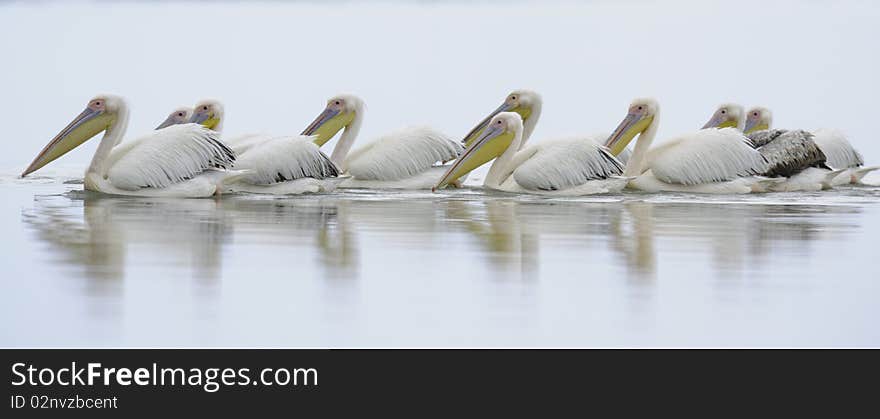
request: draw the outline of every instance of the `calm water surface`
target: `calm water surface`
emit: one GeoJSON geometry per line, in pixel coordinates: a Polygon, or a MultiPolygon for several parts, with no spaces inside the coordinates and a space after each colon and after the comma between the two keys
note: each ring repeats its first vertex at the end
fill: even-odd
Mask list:
{"type": "Polygon", "coordinates": [[[82,186],[57,178],[17,179],[9,175],[0,179],[4,266],[0,299],[0,346],[396,346],[879,346],[880,274],[876,260],[880,222],[880,188],[849,188],[827,193],[720,196],[629,194],[572,199],[551,199],[488,193],[473,189],[441,193],[368,191],[287,198],[229,195],[220,200],[111,198],[81,192],[82,186]]]}

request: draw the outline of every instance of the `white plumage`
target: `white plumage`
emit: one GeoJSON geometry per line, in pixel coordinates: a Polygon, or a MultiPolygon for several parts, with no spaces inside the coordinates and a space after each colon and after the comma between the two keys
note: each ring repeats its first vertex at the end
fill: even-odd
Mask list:
{"type": "Polygon", "coordinates": [[[513,171],[513,177],[520,186],[527,190],[555,191],[567,189],[584,184],[589,181],[607,179],[613,176],[619,176],[623,173],[624,165],[619,161],[604,147],[597,144],[595,138],[573,138],[557,141],[540,143],[527,148],[520,153],[532,155],[513,171]]]}
{"type": "Polygon", "coordinates": [[[216,133],[196,124],[181,124],[167,127],[135,140],[121,144],[113,149],[109,158],[107,175],[114,187],[124,190],[133,191],[143,188],[166,188],[172,185],[192,178],[206,171],[218,168],[231,168],[235,159],[234,153],[219,140],[216,133]]]}
{"type": "MultiPolygon", "coordinates": [[[[491,119],[490,125],[496,127],[493,136],[502,133],[513,133],[513,137],[505,150],[495,158],[484,180],[485,188],[509,192],[556,196],[575,196],[618,192],[625,187],[630,178],[620,176],[624,166],[604,147],[597,144],[594,138],[573,138],[561,140],[546,141],[520,150],[523,140],[523,123],[519,114],[511,112],[500,112],[491,119]]],[[[450,178],[457,175],[456,169],[479,153],[478,149],[491,142],[491,137],[485,137],[470,144],[469,148],[438,182],[439,187],[445,186],[450,178]]]]}
{"type": "Polygon", "coordinates": [[[742,177],[757,175],[767,170],[768,163],[753,147],[749,139],[733,128],[725,128],[721,129],[709,128],[679,137],[670,142],[673,146],[660,146],[650,159],[649,166],[654,176],[663,183],[690,185],[729,181],[742,177]]]}
{"type": "Polygon", "coordinates": [[[245,153],[253,147],[268,139],[273,137],[273,136],[266,134],[251,133],[223,139],[224,143],[238,155],[245,153]]]}
{"type": "Polygon", "coordinates": [[[427,127],[412,127],[402,129],[383,136],[372,143],[351,152],[346,160],[345,165],[348,171],[355,179],[363,181],[397,181],[413,177],[425,172],[438,163],[443,163],[457,158],[463,150],[461,145],[440,132],[427,127]]]}
{"type": "Polygon", "coordinates": [[[338,169],[313,141],[313,137],[303,136],[283,136],[277,137],[259,138],[255,137],[251,139],[254,143],[248,150],[240,155],[236,161],[235,168],[247,170],[248,174],[242,177],[239,182],[248,183],[254,185],[269,185],[306,178],[321,179],[337,177],[339,173],[338,169]]]}
{"type": "Polygon", "coordinates": [[[862,166],[864,163],[863,159],[859,152],[854,148],[841,131],[834,129],[818,129],[813,132],[814,140],[826,157],[826,164],[835,169],[852,168],[862,166]]]}

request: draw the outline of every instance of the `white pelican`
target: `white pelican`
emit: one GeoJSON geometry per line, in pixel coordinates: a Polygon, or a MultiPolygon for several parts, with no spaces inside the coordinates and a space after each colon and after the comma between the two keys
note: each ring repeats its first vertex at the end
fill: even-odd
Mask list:
{"type": "MultiPolygon", "coordinates": [[[[263,134],[253,134],[238,137],[229,141],[237,156],[234,168],[246,171],[247,174],[237,177],[235,181],[226,183],[227,191],[287,195],[333,191],[341,180],[338,169],[314,142],[314,137],[301,135],[275,136],[263,134]]],[[[198,123],[217,131],[222,130],[223,118],[223,105],[217,100],[204,100],[196,104],[190,122],[198,123]]]]}
{"type": "MultiPolygon", "coordinates": [[[[813,140],[826,157],[826,165],[834,170],[843,170],[840,174],[833,178],[832,185],[861,184],[861,179],[869,172],[880,169],[880,166],[864,167],[864,161],[861,155],[851,144],[841,130],[831,129],[818,129],[811,132],[813,140]]],[[[744,132],[748,134],[761,130],[768,130],[772,125],[772,114],[769,109],[762,107],[755,107],[748,111],[744,132]]]]}
{"type": "MultiPolygon", "coordinates": [[[[524,89],[519,89],[512,92],[507,96],[502,104],[479,123],[467,134],[462,142],[465,147],[469,146],[482,132],[491,119],[500,112],[509,111],[518,113],[522,117],[523,123],[522,148],[528,142],[540,118],[543,104],[542,97],[535,91],[524,89]]],[[[533,146],[528,152],[532,154],[542,150],[550,148],[555,145],[569,142],[561,139],[561,141],[544,141],[533,146]]],[[[624,149],[617,157],[620,162],[626,163],[631,153],[629,149],[624,149]]],[[[596,135],[585,138],[602,144],[608,135],[596,135]]],[[[582,139],[572,139],[569,141],[579,141],[582,139]]]]}
{"type": "Polygon", "coordinates": [[[180,107],[171,112],[168,116],[156,129],[161,129],[173,125],[183,124],[188,122],[192,114],[192,108],[186,107],[180,107]]]}
{"type": "Polygon", "coordinates": [[[154,131],[138,139],[119,144],[127,128],[129,113],[127,105],[123,98],[113,95],[99,95],[89,101],[87,108],[56,136],[40,153],[23,173],[23,177],[37,170],[103,131],[104,135],[85,174],[84,189],[108,194],[164,197],[204,197],[219,194],[222,183],[243,174],[224,170],[233,166],[235,154],[217,139],[214,132],[195,124],[177,125],[154,131]]]}
{"type": "Polygon", "coordinates": [[[753,148],[751,141],[735,128],[704,129],[671,139],[647,152],[656,134],[659,118],[659,105],[654,99],[636,99],[630,106],[627,115],[607,140],[606,145],[615,155],[623,150],[636,135],[640,136],[623,175],[627,177],[637,177],[629,183],[628,187],[651,192],[668,191],[702,193],[747,193],[766,190],[775,180],[754,176],[767,170],[768,164],[761,154],[753,148]]]}
{"type": "Polygon", "coordinates": [[[572,139],[554,142],[547,148],[534,147],[518,152],[523,143],[524,127],[520,114],[513,112],[501,112],[492,117],[479,136],[472,141],[466,151],[449,169],[435,186],[434,190],[441,188],[489,161],[495,159],[484,181],[484,187],[503,191],[549,195],[582,195],[620,191],[630,179],[619,176],[624,172],[624,166],[606,149],[590,139],[572,139]]]}
{"type": "Polygon", "coordinates": [[[426,189],[431,187],[447,168],[441,164],[457,158],[462,151],[462,146],[445,135],[428,127],[414,127],[401,129],[383,136],[376,140],[349,153],[362,124],[364,113],[364,102],[355,95],[341,94],[329,99],[325,108],[301,134],[315,137],[315,143],[320,147],[343,129],[330,159],[350,178],[342,181],[339,187],[352,188],[404,189],[426,189]]]}
{"type": "MultiPolygon", "coordinates": [[[[758,175],[773,178],[779,178],[779,182],[768,186],[770,191],[817,191],[830,188],[831,182],[840,172],[831,170],[825,164],[825,156],[813,140],[813,134],[800,130],[789,131],[779,130],[768,131],[765,127],[769,127],[769,122],[749,119],[751,128],[763,128],[758,131],[753,130],[745,135],[752,141],[752,146],[768,161],[768,169],[758,175]]],[[[736,104],[722,104],[716,110],[713,115],[703,128],[716,128],[733,127],[745,131],[743,108],[736,104]]],[[[754,109],[749,114],[758,111],[754,109]]]]}

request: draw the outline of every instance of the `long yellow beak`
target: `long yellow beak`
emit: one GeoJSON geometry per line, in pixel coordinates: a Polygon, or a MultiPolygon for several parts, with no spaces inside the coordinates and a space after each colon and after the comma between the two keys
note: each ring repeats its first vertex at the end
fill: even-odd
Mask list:
{"type": "Polygon", "coordinates": [[[606,141],[605,146],[610,149],[613,155],[617,156],[623,151],[636,135],[646,130],[653,120],[653,116],[644,117],[638,114],[628,113],[608,139],[606,141]]]}
{"type": "Polygon", "coordinates": [[[47,144],[28,167],[21,175],[23,177],[39,169],[70,151],[109,127],[113,122],[113,118],[104,111],[97,111],[90,108],[87,108],[80,114],[47,144]]]}
{"type": "Polygon", "coordinates": [[[761,123],[758,119],[754,119],[750,118],[751,119],[747,119],[744,129],[744,134],[749,134],[756,131],[765,130],[769,129],[769,125],[765,123],[761,123]]]}
{"type": "Polygon", "coordinates": [[[302,133],[302,135],[315,136],[314,142],[320,147],[331,139],[341,130],[351,124],[355,116],[355,112],[341,112],[340,110],[327,107],[316,118],[302,133]]]}
{"type": "Polygon", "coordinates": [[[193,113],[189,120],[189,123],[195,123],[203,125],[204,127],[212,130],[216,128],[220,121],[212,112],[200,110],[193,113]]]}
{"type": "Polygon", "coordinates": [[[518,113],[524,122],[531,116],[532,110],[530,106],[526,106],[518,105],[514,106],[506,102],[505,102],[478,123],[471,131],[467,133],[462,141],[463,146],[466,148],[472,144],[482,133],[493,117],[502,112],[514,112],[518,113]]]}
{"type": "Polygon", "coordinates": [[[738,126],[736,119],[731,118],[726,115],[722,115],[716,112],[710,120],[702,126],[702,129],[713,128],[723,128],[730,127],[737,128],[738,126]]]}
{"type": "Polygon", "coordinates": [[[437,184],[432,188],[432,192],[442,188],[450,183],[502,154],[510,145],[514,137],[514,132],[493,126],[485,129],[447,171],[437,184]]]}

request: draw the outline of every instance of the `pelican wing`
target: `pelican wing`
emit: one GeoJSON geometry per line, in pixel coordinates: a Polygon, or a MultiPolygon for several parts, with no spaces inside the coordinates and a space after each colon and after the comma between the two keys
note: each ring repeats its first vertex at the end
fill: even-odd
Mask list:
{"type": "Polygon", "coordinates": [[[813,140],[813,135],[808,132],[801,130],[786,131],[782,130],[768,130],[749,135],[749,138],[762,144],[758,149],[759,153],[767,160],[769,167],[762,175],[770,177],[789,177],[798,173],[809,167],[824,167],[826,157],[813,140]]]}
{"type": "Polygon", "coordinates": [[[114,149],[108,161],[108,177],[115,187],[125,190],[136,190],[142,188],[165,188],[171,185],[191,178],[209,169],[220,168],[226,169],[232,167],[235,161],[235,153],[219,140],[217,133],[197,124],[181,124],[154,131],[149,134],[130,142],[122,144],[114,149]]]}
{"type": "Polygon", "coordinates": [[[831,167],[835,169],[840,169],[858,167],[862,166],[864,162],[860,153],[854,148],[841,131],[832,129],[818,129],[813,132],[815,142],[825,155],[827,159],[826,163],[831,167]]]}
{"type": "Polygon", "coordinates": [[[241,154],[236,161],[235,168],[248,170],[249,174],[243,178],[245,182],[258,185],[266,185],[304,178],[324,179],[338,176],[339,172],[337,168],[313,141],[313,137],[305,136],[284,136],[265,139],[241,154]]]}
{"type": "Polygon", "coordinates": [[[604,179],[621,175],[624,169],[624,165],[612,155],[608,149],[596,143],[594,139],[586,138],[577,138],[559,141],[544,145],[537,145],[532,147],[539,147],[537,151],[514,170],[513,175],[517,183],[525,189],[532,190],[562,190],[581,185],[589,181],[604,179]]]}
{"type": "Polygon", "coordinates": [[[415,127],[400,130],[384,136],[362,148],[352,152],[346,163],[349,173],[359,180],[399,180],[409,178],[427,170],[437,163],[447,162],[456,158],[463,152],[462,145],[443,134],[432,129],[424,127],[415,127]]]}
{"type": "Polygon", "coordinates": [[[748,138],[752,141],[752,145],[756,148],[759,148],[763,146],[768,144],[786,132],[786,130],[778,129],[770,129],[766,130],[762,130],[756,131],[747,135],[748,138]]]}
{"type": "Polygon", "coordinates": [[[734,128],[709,128],[679,137],[668,143],[676,145],[667,147],[653,156],[649,166],[655,177],[665,183],[691,185],[728,181],[741,177],[755,175],[766,172],[769,166],[766,160],[753,146],[750,140],[734,128]]]}

